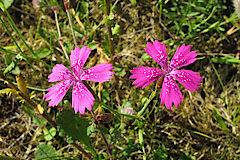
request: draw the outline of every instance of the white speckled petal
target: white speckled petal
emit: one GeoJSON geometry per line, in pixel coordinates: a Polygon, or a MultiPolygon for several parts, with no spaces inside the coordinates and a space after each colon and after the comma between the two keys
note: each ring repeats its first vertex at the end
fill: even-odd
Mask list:
{"type": "Polygon", "coordinates": [[[81,114],[85,114],[85,108],[87,108],[90,112],[92,109],[92,105],[94,105],[94,100],[95,100],[93,96],[83,83],[79,82],[78,82],[73,86],[72,97],[72,107],[74,108],[75,112],[75,113],[80,112],[81,114]]]}
{"type": "Polygon", "coordinates": [[[184,43],[180,48],[179,46],[171,61],[169,66],[170,66],[171,69],[177,69],[184,66],[188,65],[196,61],[198,59],[194,58],[198,55],[195,50],[190,52],[191,47],[190,45],[186,46],[185,45],[184,43]]]}
{"type": "Polygon", "coordinates": [[[133,68],[133,70],[131,72],[133,75],[128,78],[133,79],[137,79],[132,83],[133,85],[137,84],[136,88],[142,87],[143,88],[144,88],[162,76],[163,76],[163,72],[162,70],[157,68],[147,67],[140,66],[139,68],[133,68]]]}
{"type": "Polygon", "coordinates": [[[101,64],[99,64],[91,68],[86,70],[82,73],[81,78],[83,80],[98,82],[103,82],[108,81],[113,78],[112,75],[116,72],[111,72],[110,70],[115,68],[111,66],[113,65],[112,64],[104,63],[101,64]]]}
{"type": "Polygon", "coordinates": [[[60,82],[53,86],[47,89],[47,91],[50,91],[43,97],[46,98],[46,101],[50,100],[50,101],[48,106],[57,106],[63,98],[67,92],[71,85],[71,81],[70,80],[67,80],[60,82]]]}
{"type": "Polygon", "coordinates": [[[164,43],[161,44],[159,41],[155,40],[152,44],[148,42],[146,46],[148,47],[144,49],[158,64],[162,66],[163,69],[167,69],[167,65],[168,57],[166,48],[164,43]]]}
{"type": "Polygon", "coordinates": [[[202,82],[202,78],[198,75],[201,75],[197,72],[196,72],[189,70],[173,70],[175,71],[170,72],[171,76],[179,82],[187,89],[190,91],[195,91],[196,93],[196,89],[198,89],[200,84],[198,84],[202,82]]]}
{"type": "Polygon", "coordinates": [[[178,107],[178,106],[181,102],[181,101],[183,98],[182,94],[177,84],[173,78],[169,75],[165,77],[162,85],[162,88],[160,96],[161,100],[161,106],[164,102],[165,104],[167,109],[171,109],[172,105],[173,102],[175,106],[178,107]]]}
{"type": "Polygon", "coordinates": [[[87,46],[84,46],[80,49],[79,47],[75,47],[75,49],[71,51],[70,60],[71,64],[71,68],[74,73],[78,76],[79,76],[84,65],[91,52],[91,49],[86,47],[87,46]]]}
{"type": "Polygon", "coordinates": [[[48,76],[49,80],[49,82],[53,82],[58,81],[71,79],[72,78],[72,74],[70,70],[65,67],[64,65],[60,64],[55,64],[57,65],[52,68],[52,73],[48,76]]]}

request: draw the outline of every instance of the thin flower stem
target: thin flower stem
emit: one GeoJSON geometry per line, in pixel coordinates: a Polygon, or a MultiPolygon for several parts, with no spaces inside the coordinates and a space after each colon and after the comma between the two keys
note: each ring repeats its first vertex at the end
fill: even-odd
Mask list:
{"type": "Polygon", "coordinates": [[[138,112],[137,117],[139,117],[140,119],[141,116],[145,111],[149,104],[156,95],[156,90],[153,92],[152,92],[149,98],[145,104],[144,105],[142,109],[138,112]]]}
{"type": "MultiPolygon", "coordinates": [[[[110,48],[110,53],[111,61],[113,60],[114,52],[114,48],[113,37],[112,33],[111,26],[110,22],[107,21],[106,25],[107,25],[108,36],[108,40],[110,48]]],[[[110,14],[110,10],[111,0],[105,0],[105,5],[106,15],[109,16],[110,14]]]]}
{"type": "MultiPolygon", "coordinates": [[[[111,148],[110,147],[103,132],[100,131],[102,130],[99,130],[104,141],[106,146],[107,146],[107,151],[108,149],[109,156],[112,156],[111,148]]],[[[91,113],[94,119],[97,120],[96,117],[95,113],[92,111],[91,112],[91,113]]],[[[97,124],[98,126],[100,125],[98,124],[97,124]]]]}
{"type": "Polygon", "coordinates": [[[56,24],[59,37],[58,36],[58,41],[61,46],[62,49],[64,53],[66,58],[67,58],[68,62],[70,62],[68,55],[63,45],[63,42],[62,41],[60,29],[58,21],[57,12],[56,13],[57,8],[56,7],[52,7],[53,12],[54,12],[56,24]]]}
{"type": "MultiPolygon", "coordinates": [[[[101,104],[99,97],[97,96],[93,90],[88,84],[86,81],[82,81],[82,82],[88,89],[92,94],[97,102],[100,104],[101,104]]],[[[113,156],[112,155],[111,149],[105,137],[104,133],[100,130],[99,130],[101,134],[102,138],[103,138],[109,154],[109,156],[113,156]]],[[[91,113],[94,119],[97,120],[96,117],[96,115],[95,114],[92,110],[91,113]]],[[[98,124],[97,124],[98,126],[100,125],[98,124]]]]}
{"type": "MultiPolygon", "coordinates": [[[[37,104],[29,98],[29,96],[21,91],[20,91],[18,87],[11,82],[7,80],[3,73],[1,71],[0,73],[0,78],[4,80],[7,85],[18,92],[18,95],[22,97],[28,104],[35,108],[37,108],[37,104]]],[[[77,144],[78,143],[72,142],[74,143],[70,143],[79,150],[82,154],[90,160],[94,160],[93,159],[91,154],[86,152],[82,147],[77,144]]],[[[42,117],[44,117],[48,122],[48,123],[56,129],[58,128],[57,125],[57,123],[50,118],[52,117],[49,117],[47,113],[44,111],[42,114],[40,113],[42,117]]]]}
{"type": "Polygon", "coordinates": [[[77,44],[75,33],[73,27],[71,18],[70,14],[69,7],[70,0],[68,0],[64,2],[64,4],[67,14],[69,21],[70,26],[72,33],[74,41],[75,46],[76,48],[77,44]]]}
{"type": "Polygon", "coordinates": [[[208,54],[207,53],[207,57],[210,62],[215,73],[219,81],[224,93],[225,93],[225,102],[227,105],[228,107],[228,99],[227,92],[222,81],[220,76],[216,68],[208,54]]]}
{"type": "Polygon", "coordinates": [[[144,145],[143,133],[143,129],[142,128],[138,130],[139,136],[139,142],[142,148],[143,152],[143,160],[146,160],[146,153],[144,145]]]}

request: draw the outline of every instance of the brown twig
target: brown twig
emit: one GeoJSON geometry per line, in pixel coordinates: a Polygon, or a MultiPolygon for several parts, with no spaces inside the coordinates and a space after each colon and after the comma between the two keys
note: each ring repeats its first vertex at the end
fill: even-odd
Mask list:
{"type": "MultiPolygon", "coordinates": [[[[11,82],[7,80],[3,73],[1,71],[0,75],[0,79],[1,77],[7,84],[7,85],[18,92],[18,96],[19,95],[30,105],[35,108],[37,108],[37,104],[29,98],[29,96],[24,93],[20,90],[19,89],[18,87],[11,82]]],[[[73,143],[70,144],[72,145],[78,149],[84,156],[91,160],[93,160],[92,155],[86,152],[82,147],[77,144],[78,143],[73,142],[73,143]]],[[[45,111],[41,114],[48,122],[48,123],[56,129],[57,129],[57,123],[51,119],[45,111]]]]}

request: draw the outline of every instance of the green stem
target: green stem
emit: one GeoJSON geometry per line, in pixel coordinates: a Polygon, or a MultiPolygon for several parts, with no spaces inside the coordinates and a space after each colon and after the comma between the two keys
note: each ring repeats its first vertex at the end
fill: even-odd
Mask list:
{"type": "Polygon", "coordinates": [[[140,128],[138,132],[139,136],[139,142],[142,148],[143,152],[143,160],[146,160],[146,154],[144,144],[143,134],[143,130],[141,129],[140,128]]]}
{"type": "MultiPolygon", "coordinates": [[[[108,40],[110,48],[110,53],[111,61],[113,60],[114,52],[114,45],[112,32],[111,27],[111,22],[107,21],[106,25],[107,25],[108,36],[108,40]]],[[[106,16],[109,16],[110,14],[110,10],[111,0],[105,0],[105,4],[106,16]]]]}
{"type": "Polygon", "coordinates": [[[54,12],[56,24],[59,37],[58,36],[58,41],[61,46],[62,50],[63,50],[64,54],[70,64],[70,61],[67,53],[63,45],[63,42],[62,41],[60,29],[58,21],[57,12],[56,13],[57,8],[56,7],[52,7],[53,12],[54,12]]]}
{"type": "Polygon", "coordinates": [[[228,102],[227,93],[223,83],[219,74],[218,73],[218,72],[211,59],[212,58],[209,58],[208,54],[207,57],[209,60],[216,75],[219,81],[224,93],[225,93],[225,101],[228,107],[228,102]]]}
{"type": "Polygon", "coordinates": [[[7,10],[5,10],[5,12],[7,15],[6,19],[7,19],[12,28],[13,28],[20,38],[28,49],[31,54],[38,59],[40,59],[38,57],[29,46],[26,42],[24,38],[21,33],[20,33],[18,28],[13,20],[7,10]]]}
{"type": "Polygon", "coordinates": [[[143,108],[138,112],[137,117],[139,117],[140,119],[141,116],[145,111],[149,104],[156,95],[156,90],[152,92],[149,98],[146,103],[145,103],[143,108]]]}
{"type": "Polygon", "coordinates": [[[69,21],[70,26],[72,33],[74,41],[75,46],[76,48],[77,44],[75,33],[73,27],[71,18],[69,10],[69,6],[70,0],[66,0],[68,1],[64,2],[64,4],[67,14],[69,21]]]}
{"type": "MultiPolygon", "coordinates": [[[[101,104],[101,102],[99,98],[93,90],[88,84],[86,81],[82,81],[82,82],[92,94],[97,102],[100,104],[101,104]]],[[[112,156],[112,152],[108,143],[103,132],[100,130],[99,130],[101,134],[103,139],[104,139],[104,142],[106,146],[110,157],[112,156]]],[[[94,119],[97,120],[96,117],[95,113],[92,111],[91,112],[91,113],[94,119]]]]}

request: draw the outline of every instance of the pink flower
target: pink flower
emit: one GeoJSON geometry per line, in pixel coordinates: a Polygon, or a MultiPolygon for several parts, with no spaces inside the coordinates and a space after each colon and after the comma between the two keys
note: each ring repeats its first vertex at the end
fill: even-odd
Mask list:
{"type": "Polygon", "coordinates": [[[85,114],[85,107],[90,111],[92,110],[92,105],[94,105],[94,98],[92,94],[82,82],[82,80],[101,82],[109,81],[114,73],[109,70],[113,69],[112,64],[105,63],[97,65],[91,68],[86,70],[82,69],[91,51],[91,49],[85,46],[81,48],[77,47],[71,51],[70,59],[72,72],[62,64],[57,64],[53,67],[52,72],[48,77],[50,82],[61,81],[55,85],[47,89],[48,93],[44,97],[46,101],[50,100],[49,106],[57,106],[63,98],[67,92],[69,88],[73,85],[72,96],[72,106],[77,114],[78,110],[81,114],[85,114]]]}
{"type": "Polygon", "coordinates": [[[177,108],[183,98],[182,94],[175,80],[176,80],[186,88],[190,91],[196,91],[199,87],[200,83],[202,82],[202,78],[199,75],[199,73],[188,70],[178,70],[182,67],[190,64],[198,60],[195,58],[197,55],[196,51],[190,51],[191,47],[190,45],[186,46],[183,44],[179,49],[179,46],[177,50],[170,63],[168,60],[167,52],[164,42],[162,45],[159,41],[154,41],[153,44],[147,43],[145,50],[161,67],[162,69],[141,66],[137,68],[134,68],[131,72],[133,75],[129,79],[137,79],[131,84],[136,85],[136,88],[140,87],[144,88],[156,80],[163,76],[164,78],[162,86],[162,90],[160,95],[161,101],[161,106],[164,102],[167,109],[171,109],[172,102],[177,108]]]}

